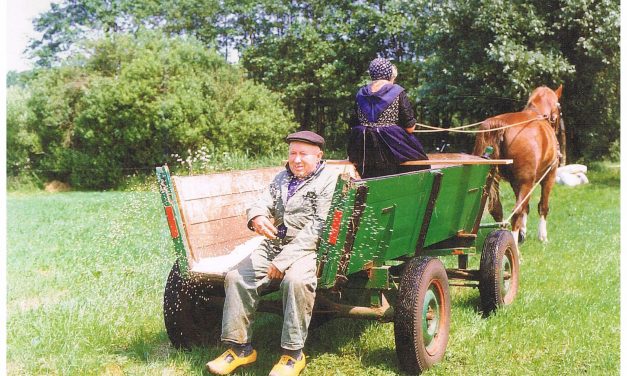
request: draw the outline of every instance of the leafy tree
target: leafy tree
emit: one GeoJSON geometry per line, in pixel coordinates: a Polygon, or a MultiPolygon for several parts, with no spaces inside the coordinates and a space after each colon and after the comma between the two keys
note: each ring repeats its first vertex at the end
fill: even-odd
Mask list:
{"type": "Polygon", "coordinates": [[[562,102],[569,138],[569,148],[588,159],[592,159],[607,155],[609,150],[617,150],[620,136],[620,109],[619,105],[620,91],[620,9],[618,1],[607,0],[595,1],[588,0],[580,1],[563,1],[558,11],[554,12],[554,29],[563,54],[575,67],[576,73],[566,84],[565,97],[562,102]]]}
{"type": "Polygon", "coordinates": [[[414,90],[428,121],[449,125],[478,121],[495,114],[521,110],[530,92],[537,86],[546,85],[554,88],[564,83],[563,111],[572,144],[569,150],[576,157],[583,155],[598,156],[607,152],[611,140],[618,140],[618,68],[619,48],[618,2],[609,0],[601,2],[581,1],[543,2],[539,1],[523,2],[473,0],[432,5],[425,11],[419,8],[416,17],[423,16],[427,26],[427,37],[416,54],[423,54],[423,83],[414,90]],[[591,125],[590,116],[597,120],[602,126],[591,125]]]}
{"type": "MultiPolygon", "coordinates": [[[[447,2],[392,0],[341,1],[241,0],[182,1],[122,0],[65,0],[37,19],[37,27],[45,36],[31,46],[44,65],[57,61],[78,39],[121,31],[135,33],[143,27],[162,29],[168,35],[194,36],[206,46],[216,48],[224,57],[237,50],[250,77],[281,95],[283,101],[294,114],[301,127],[321,131],[337,147],[342,147],[355,89],[367,79],[365,73],[369,61],[376,56],[392,58],[399,67],[399,81],[414,99],[421,122],[447,126],[479,121],[488,116],[522,108],[531,90],[540,85],[556,86],[564,83],[563,109],[569,135],[569,152],[575,157],[595,158],[617,148],[619,129],[619,2],[615,0],[506,1],[470,0],[447,2]]],[[[472,137],[456,137],[467,151],[472,137]]]]}
{"type": "Polygon", "coordinates": [[[186,35],[195,37],[209,47],[218,47],[217,40],[227,40],[218,34],[221,19],[227,18],[221,12],[220,0],[197,1],[191,0],[164,1],[144,0],[64,0],[58,3],[51,3],[51,8],[34,20],[35,30],[42,33],[42,37],[31,41],[29,49],[36,59],[39,66],[49,67],[60,64],[68,55],[77,51],[81,41],[111,35],[117,33],[129,33],[134,34],[145,28],[150,29],[160,29],[169,36],[186,35]]]}
{"type": "Polygon", "coordinates": [[[7,145],[11,145],[11,149],[7,156],[6,165],[8,174],[15,175],[31,167],[32,163],[31,156],[41,153],[41,145],[39,141],[39,137],[29,128],[28,123],[30,112],[28,106],[28,101],[31,95],[27,89],[17,86],[12,86],[7,89],[6,136],[7,145]]]}

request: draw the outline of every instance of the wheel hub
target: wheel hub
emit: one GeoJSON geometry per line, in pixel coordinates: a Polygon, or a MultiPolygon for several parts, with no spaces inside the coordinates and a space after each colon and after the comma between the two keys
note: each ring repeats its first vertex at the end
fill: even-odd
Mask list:
{"type": "Polygon", "coordinates": [[[422,316],[422,327],[423,339],[427,352],[430,352],[435,346],[435,338],[437,337],[440,320],[440,301],[437,286],[432,282],[425,294],[422,316]]]}

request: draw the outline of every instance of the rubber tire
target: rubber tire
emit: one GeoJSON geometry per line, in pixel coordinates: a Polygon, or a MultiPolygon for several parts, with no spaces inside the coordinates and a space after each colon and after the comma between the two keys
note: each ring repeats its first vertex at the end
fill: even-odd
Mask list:
{"type": "Polygon", "coordinates": [[[181,276],[178,263],[174,263],[167,280],[164,293],[163,310],[165,327],[169,338],[174,347],[181,349],[190,349],[195,346],[206,346],[219,341],[222,317],[222,304],[210,304],[213,297],[224,296],[223,286],[213,286],[208,283],[201,283],[186,279],[181,276]]]}
{"type": "Polygon", "coordinates": [[[394,327],[396,351],[401,368],[405,371],[412,374],[419,374],[440,361],[444,356],[448,341],[450,325],[451,303],[448,279],[445,268],[441,261],[436,258],[430,257],[426,258],[413,258],[407,263],[401,279],[395,308],[394,327]],[[426,296],[431,287],[434,291],[435,301],[439,303],[438,309],[439,319],[436,323],[437,328],[431,341],[427,346],[423,337],[424,328],[423,323],[427,325],[423,312],[426,296]]]}
{"type": "Polygon", "coordinates": [[[486,238],[483,247],[480,264],[480,275],[479,288],[483,315],[486,317],[502,306],[511,304],[516,297],[519,285],[519,260],[518,253],[512,233],[507,230],[497,230],[490,233],[486,238]],[[509,269],[511,277],[507,285],[503,280],[503,273],[505,269],[509,269]],[[505,260],[506,264],[502,264],[505,260]]]}

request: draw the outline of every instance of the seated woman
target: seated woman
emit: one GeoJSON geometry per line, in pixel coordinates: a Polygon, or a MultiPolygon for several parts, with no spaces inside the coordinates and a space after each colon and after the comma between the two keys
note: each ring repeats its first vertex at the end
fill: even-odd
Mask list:
{"type": "Polygon", "coordinates": [[[369,72],[372,82],[365,86],[360,88],[356,96],[356,113],[352,120],[348,146],[348,153],[349,159],[356,167],[361,177],[366,178],[427,169],[429,165],[413,166],[400,166],[400,163],[412,160],[424,160],[428,159],[421,144],[413,134],[416,122],[413,110],[404,88],[394,83],[397,75],[397,69],[387,59],[377,58],[370,63],[369,72]]]}

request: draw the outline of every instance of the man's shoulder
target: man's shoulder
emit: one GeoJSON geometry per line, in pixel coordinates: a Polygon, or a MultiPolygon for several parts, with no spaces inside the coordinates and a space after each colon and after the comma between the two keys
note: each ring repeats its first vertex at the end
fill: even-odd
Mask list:
{"type": "Polygon", "coordinates": [[[325,164],[322,169],[321,169],[317,175],[316,179],[322,182],[328,183],[332,183],[334,184],[338,177],[339,177],[340,173],[338,170],[332,167],[325,163],[325,164]]]}
{"type": "Polygon", "coordinates": [[[276,174],[273,180],[276,181],[281,181],[287,179],[285,178],[289,178],[289,174],[287,170],[288,169],[284,169],[282,170],[276,174]]]}

